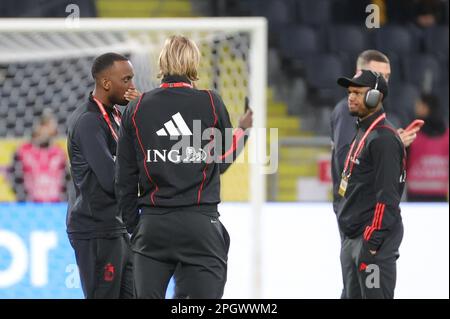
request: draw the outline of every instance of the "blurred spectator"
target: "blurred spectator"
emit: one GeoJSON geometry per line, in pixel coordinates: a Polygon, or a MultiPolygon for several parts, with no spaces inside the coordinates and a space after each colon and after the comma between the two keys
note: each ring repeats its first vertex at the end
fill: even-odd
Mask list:
{"type": "Polygon", "coordinates": [[[57,133],[57,122],[50,109],[46,109],[33,130],[31,141],[24,144],[18,148],[14,155],[13,164],[10,170],[13,188],[16,194],[17,201],[21,202],[25,201],[38,202],[58,202],[66,200],[66,182],[69,177],[65,153],[61,148],[53,144],[53,140],[57,133]]]}
{"type": "Polygon", "coordinates": [[[429,28],[441,23],[442,23],[443,19],[443,14],[445,11],[445,7],[443,1],[439,0],[416,0],[413,5],[414,11],[413,13],[416,25],[422,28],[429,28]]]}
{"type": "Polygon", "coordinates": [[[415,111],[417,118],[422,119],[426,122],[418,134],[414,143],[410,146],[407,167],[407,197],[409,201],[448,201],[449,171],[449,131],[444,118],[437,97],[431,94],[422,94],[416,104],[415,111]]]}
{"type": "Polygon", "coordinates": [[[426,41],[427,32],[429,32],[440,25],[445,25],[448,17],[448,0],[398,0],[394,1],[386,1],[388,20],[391,23],[403,24],[409,27],[409,32],[413,35],[416,46],[422,52],[427,52],[426,41]]]}
{"type": "Polygon", "coordinates": [[[426,28],[445,23],[448,13],[446,13],[448,0],[396,0],[394,1],[384,0],[386,5],[387,17],[389,23],[394,23],[401,24],[412,23],[421,28],[426,28]]]}

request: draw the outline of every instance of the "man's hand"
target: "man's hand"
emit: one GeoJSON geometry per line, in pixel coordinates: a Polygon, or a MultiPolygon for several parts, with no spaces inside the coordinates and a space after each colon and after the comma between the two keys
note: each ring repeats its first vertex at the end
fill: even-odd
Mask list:
{"type": "Polygon", "coordinates": [[[397,131],[405,147],[409,147],[415,139],[416,139],[417,135],[416,133],[420,130],[419,128],[415,128],[411,130],[405,131],[405,130],[401,128],[397,130],[397,131]]]}
{"type": "Polygon", "coordinates": [[[138,98],[142,95],[137,89],[133,88],[134,89],[129,89],[125,92],[124,96],[126,100],[131,101],[136,100],[134,99],[138,98]]]}
{"type": "Polygon", "coordinates": [[[252,127],[253,125],[253,111],[252,113],[251,109],[248,109],[246,113],[244,115],[243,114],[239,120],[239,128],[245,130],[252,127]]]}

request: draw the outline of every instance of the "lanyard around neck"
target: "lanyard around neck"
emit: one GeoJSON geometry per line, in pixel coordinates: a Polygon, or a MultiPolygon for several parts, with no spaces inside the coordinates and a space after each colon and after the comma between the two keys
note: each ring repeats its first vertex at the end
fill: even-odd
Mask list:
{"type": "Polygon", "coordinates": [[[356,141],[356,137],[352,144],[346,159],[343,173],[346,173],[351,159],[351,162],[350,169],[347,175],[349,177],[351,174],[356,160],[362,151],[362,149],[365,143],[366,138],[379,122],[386,118],[386,114],[384,113],[383,113],[375,119],[375,120],[369,127],[359,142],[355,152],[353,156],[352,157],[353,149],[354,148],[356,141]]]}
{"type": "MultiPolygon", "coordinates": [[[[94,101],[95,101],[100,111],[110,130],[112,135],[116,142],[118,141],[118,136],[112,125],[110,118],[103,105],[95,96],[92,96],[94,101]]],[[[120,114],[117,109],[113,106],[113,116],[115,121],[118,126],[120,126],[121,122],[120,114]]]]}
{"type": "Polygon", "coordinates": [[[192,84],[191,84],[184,82],[177,82],[173,83],[162,83],[160,86],[160,88],[181,88],[179,87],[193,88],[192,84]]]}

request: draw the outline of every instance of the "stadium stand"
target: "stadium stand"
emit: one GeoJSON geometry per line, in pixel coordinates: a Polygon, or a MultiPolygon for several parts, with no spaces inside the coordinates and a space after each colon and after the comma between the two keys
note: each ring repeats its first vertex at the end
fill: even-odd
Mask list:
{"type": "MultiPolygon", "coordinates": [[[[280,128],[280,138],[326,135],[328,131],[326,116],[345,93],[335,85],[335,78],[339,75],[353,75],[356,55],[365,49],[371,48],[380,50],[388,55],[391,61],[392,76],[390,80],[392,90],[385,107],[399,125],[406,125],[413,117],[414,100],[422,90],[436,93],[446,114],[449,114],[448,82],[449,58],[448,15],[448,1],[441,1],[443,7],[436,20],[436,25],[426,28],[416,24],[416,12],[410,1],[388,1],[383,15],[385,23],[379,30],[368,30],[364,25],[363,14],[355,16],[354,11],[365,12],[365,7],[372,1],[360,0],[275,0],[259,1],[255,0],[191,1],[171,0],[167,1],[147,0],[98,0],[85,2],[88,9],[84,16],[117,17],[180,17],[233,15],[238,16],[256,15],[268,17],[270,52],[269,50],[268,126],[280,128]],[[324,111],[317,111],[318,105],[324,111]]],[[[8,149],[6,139],[30,136],[34,119],[39,116],[44,108],[52,108],[58,118],[59,132],[65,132],[65,120],[93,83],[89,74],[92,56],[74,59],[69,56],[63,59],[22,63],[0,63],[0,119],[0,136],[3,149],[8,149]]],[[[317,147],[316,151],[280,148],[280,170],[278,176],[278,188],[271,198],[275,200],[297,200],[295,180],[300,176],[312,176],[318,173],[316,165],[303,166],[302,160],[313,163],[324,150],[317,147]]],[[[119,34],[107,38],[91,32],[86,39],[78,39],[74,32],[69,40],[56,34],[49,37],[38,34],[28,35],[28,38],[10,37],[0,34],[0,46],[4,54],[13,53],[16,43],[26,41],[37,56],[46,48],[53,48],[59,45],[79,47],[86,43],[98,46],[110,46],[122,41],[119,34]],[[39,43],[42,49],[32,44],[39,43]]],[[[0,7],[1,16],[50,16],[55,8],[45,8],[20,14],[2,1],[0,7]]],[[[0,166],[5,166],[8,160],[3,150],[0,166]]]]}

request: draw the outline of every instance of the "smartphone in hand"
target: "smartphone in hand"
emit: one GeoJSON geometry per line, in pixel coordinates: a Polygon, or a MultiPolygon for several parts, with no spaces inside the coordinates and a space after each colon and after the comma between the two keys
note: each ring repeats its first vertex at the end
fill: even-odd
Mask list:
{"type": "Polygon", "coordinates": [[[423,120],[417,119],[415,120],[410,124],[408,126],[405,130],[405,131],[409,131],[414,129],[416,128],[420,129],[424,124],[425,122],[423,120]]]}
{"type": "Polygon", "coordinates": [[[245,106],[244,113],[248,113],[246,112],[250,109],[251,111],[251,109],[249,105],[249,99],[246,95],[245,100],[245,106]]]}

